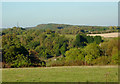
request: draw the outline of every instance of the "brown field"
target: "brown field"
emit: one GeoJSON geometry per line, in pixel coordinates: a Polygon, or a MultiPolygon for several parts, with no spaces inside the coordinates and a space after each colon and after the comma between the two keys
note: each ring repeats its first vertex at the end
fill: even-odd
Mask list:
{"type": "Polygon", "coordinates": [[[99,36],[107,38],[112,37],[118,37],[118,32],[114,33],[110,33],[98,34],[88,34],[86,35],[95,36],[99,36]]]}

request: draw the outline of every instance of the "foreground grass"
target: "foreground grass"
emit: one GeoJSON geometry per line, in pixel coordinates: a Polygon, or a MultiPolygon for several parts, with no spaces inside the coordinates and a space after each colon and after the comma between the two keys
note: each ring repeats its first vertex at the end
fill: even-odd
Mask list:
{"type": "Polygon", "coordinates": [[[118,67],[116,66],[104,66],[98,67],[100,66],[96,67],[84,66],[78,66],[74,67],[68,66],[70,67],[52,67],[36,68],[17,68],[3,69],[2,72],[2,81],[5,82],[117,82],[118,80],[118,67]]]}

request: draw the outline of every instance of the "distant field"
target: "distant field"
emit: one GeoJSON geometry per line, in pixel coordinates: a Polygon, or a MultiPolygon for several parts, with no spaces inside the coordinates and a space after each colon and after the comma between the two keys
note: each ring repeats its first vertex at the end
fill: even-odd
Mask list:
{"type": "Polygon", "coordinates": [[[106,38],[111,37],[118,37],[118,33],[105,33],[103,34],[88,34],[86,35],[95,36],[101,36],[106,38]]]}
{"type": "Polygon", "coordinates": [[[93,66],[67,66],[69,67],[65,66],[67,67],[52,67],[36,68],[17,68],[3,69],[2,72],[2,77],[3,75],[2,80],[4,82],[117,82],[118,80],[118,67],[116,66],[100,66],[102,67],[97,66],[91,67],[93,66]]]}
{"type": "MultiPolygon", "coordinates": [[[[88,34],[86,35],[93,36],[100,36],[105,38],[118,37],[118,33],[117,32],[115,33],[110,33],[98,34],[88,34]]],[[[77,35],[73,35],[67,34],[65,36],[66,38],[70,38],[75,39],[75,36],[77,35]]]]}

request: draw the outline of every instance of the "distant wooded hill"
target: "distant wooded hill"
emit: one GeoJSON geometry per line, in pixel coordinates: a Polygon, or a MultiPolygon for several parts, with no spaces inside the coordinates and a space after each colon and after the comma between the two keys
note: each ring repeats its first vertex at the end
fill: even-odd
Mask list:
{"type": "Polygon", "coordinates": [[[18,27],[13,27],[13,29],[10,28],[6,30],[7,29],[3,29],[3,34],[6,33],[10,32],[13,33],[14,31],[14,33],[18,31],[29,30],[29,29],[36,30],[37,29],[38,30],[47,31],[51,31],[49,30],[54,31],[57,33],[62,34],[75,34],[73,35],[84,33],[90,34],[94,34],[107,33],[116,32],[120,29],[118,27],[114,26],[89,26],[79,25],[75,25],[61,24],[54,24],[50,23],[52,24],[40,24],[34,27],[22,28],[19,27],[19,29],[14,29],[18,27]]]}

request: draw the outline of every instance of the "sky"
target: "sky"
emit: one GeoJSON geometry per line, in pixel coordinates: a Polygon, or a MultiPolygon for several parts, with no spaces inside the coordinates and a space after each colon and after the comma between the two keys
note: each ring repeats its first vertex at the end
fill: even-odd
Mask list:
{"type": "Polygon", "coordinates": [[[2,2],[2,27],[5,28],[9,28],[15,26],[17,26],[17,24],[22,27],[31,27],[35,26],[39,24],[45,24],[49,23],[64,24],[80,25],[105,26],[111,26],[118,25],[118,3],[116,2],[2,2]]]}

